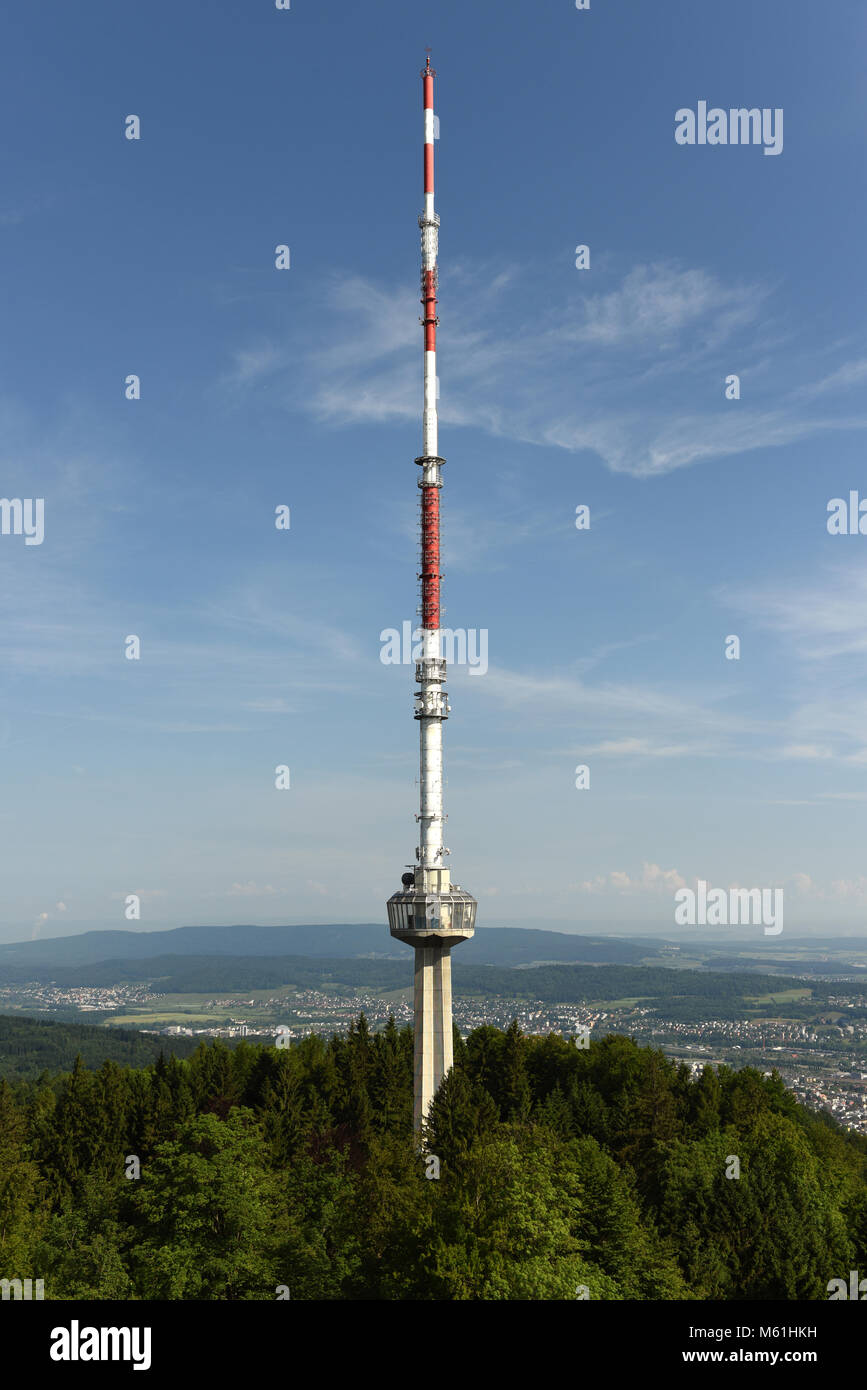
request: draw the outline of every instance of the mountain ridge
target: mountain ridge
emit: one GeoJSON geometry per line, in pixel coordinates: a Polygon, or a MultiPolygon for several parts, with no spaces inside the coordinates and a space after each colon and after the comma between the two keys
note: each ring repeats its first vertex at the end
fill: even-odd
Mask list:
{"type": "MultiPolygon", "coordinates": [[[[187,926],[153,933],[119,930],[87,932],[79,935],[0,945],[0,967],[50,964],[57,966],[94,964],[111,960],[145,960],[164,955],[252,956],[379,957],[410,960],[405,947],[391,939],[386,924],[340,924],[263,927],[239,924],[227,927],[187,926]]],[[[538,929],[486,927],[461,947],[461,959],[478,963],[525,964],[544,961],[636,963],[668,943],[651,937],[636,943],[624,938],[586,936],[538,929]]]]}

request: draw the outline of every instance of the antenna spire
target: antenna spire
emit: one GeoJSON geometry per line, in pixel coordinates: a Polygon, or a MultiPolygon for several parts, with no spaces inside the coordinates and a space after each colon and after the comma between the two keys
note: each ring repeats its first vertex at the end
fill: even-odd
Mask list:
{"type": "Polygon", "coordinates": [[[422,452],[415,462],[420,468],[420,597],[421,631],[420,658],[415,665],[415,719],[419,722],[420,772],[419,843],[415,853],[416,866],[402,876],[402,888],[387,901],[391,935],[415,947],[414,1125],[417,1131],[423,1127],[431,1100],[453,1061],[450,956],[451,947],[473,936],[477,904],[472,895],[451,882],[444,843],[443,774],[443,725],[450,712],[440,626],[440,494],[444,461],[438,452],[436,352],[439,218],[434,208],[434,76],[428,48],[426,66],[422,71],[424,151],[423,165],[424,209],[418,220],[421,237],[421,292],[423,340],[423,387],[422,452]]]}

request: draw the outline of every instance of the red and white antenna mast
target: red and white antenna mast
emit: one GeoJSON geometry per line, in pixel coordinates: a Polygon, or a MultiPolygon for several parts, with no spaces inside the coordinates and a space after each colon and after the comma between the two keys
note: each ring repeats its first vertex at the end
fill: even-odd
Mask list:
{"type": "Polygon", "coordinates": [[[416,698],[416,717],[421,720],[420,774],[421,787],[419,863],[423,869],[442,870],[445,865],[443,796],[442,721],[448,716],[449,704],[443,685],[445,678],[445,661],[441,659],[440,618],[440,499],[442,459],[438,452],[438,429],[436,352],[439,218],[434,207],[434,73],[428,56],[422,73],[424,113],[424,211],[418,219],[421,232],[421,298],[424,341],[422,454],[415,462],[421,467],[420,486],[422,661],[416,675],[420,690],[416,698]]]}
{"type": "Polygon", "coordinates": [[[434,112],[434,72],[429,53],[422,73],[424,134],[424,210],[418,220],[421,233],[421,291],[423,339],[423,393],[422,454],[415,460],[419,468],[421,551],[420,587],[421,631],[421,659],[415,663],[415,714],[420,730],[420,808],[417,818],[420,830],[415,867],[402,875],[402,889],[387,900],[391,934],[415,947],[414,1125],[420,1129],[439,1084],[453,1065],[450,948],[473,935],[477,904],[472,895],[452,883],[445,862],[443,792],[443,724],[449,714],[440,626],[440,494],[444,461],[438,451],[436,352],[439,218],[434,208],[434,141],[438,134],[434,112]]]}

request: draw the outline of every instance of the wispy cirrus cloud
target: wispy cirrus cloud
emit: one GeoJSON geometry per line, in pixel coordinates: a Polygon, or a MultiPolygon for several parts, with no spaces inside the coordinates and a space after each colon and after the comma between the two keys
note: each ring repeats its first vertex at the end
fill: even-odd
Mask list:
{"type": "Polygon", "coordinates": [[[829,747],[812,744],[786,744],[780,751],[780,757],[787,759],[811,761],[824,760],[833,757],[833,752],[829,747]]]}
{"type": "Polygon", "coordinates": [[[603,294],[587,295],[583,305],[583,315],[575,329],[564,329],[563,338],[605,347],[644,344],[675,346],[685,331],[698,327],[719,347],[737,329],[755,321],[760,303],[770,292],[768,288],[750,284],[728,286],[702,269],[680,269],[665,262],[633,267],[616,289],[603,294]]]}
{"type": "Polygon", "coordinates": [[[858,557],[851,562],[828,566],[808,583],[768,583],[750,588],[731,586],[719,591],[726,601],[750,617],[758,626],[774,631],[789,642],[793,655],[806,664],[825,663],[843,657],[867,655],[867,564],[858,557]]]}
{"type": "Polygon", "coordinates": [[[739,612],[778,643],[781,658],[790,672],[782,697],[789,711],[779,719],[779,732],[783,739],[779,756],[810,763],[832,759],[855,768],[867,764],[867,696],[864,692],[867,681],[867,563],[854,553],[851,561],[826,566],[810,579],[799,582],[772,580],[750,586],[730,585],[718,589],[718,596],[731,609],[739,612]]]}
{"type": "Polygon", "coordinates": [[[695,746],[683,743],[677,744],[656,743],[651,739],[643,737],[628,737],[614,740],[606,740],[598,744],[589,744],[585,751],[588,756],[596,755],[616,757],[662,758],[687,756],[694,757],[700,754],[695,746]]]}
{"type": "MultiPolygon", "coordinates": [[[[582,272],[564,295],[562,269],[540,271],[541,281],[514,266],[460,265],[443,278],[443,296],[448,308],[448,353],[443,355],[440,413],[443,424],[473,426],[498,437],[598,455],[611,471],[647,477],[757,449],[779,448],[824,432],[867,429],[867,412],[812,414],[807,408],[812,399],[858,383],[867,369],[863,361],[844,363],[819,381],[794,387],[780,360],[780,348],[791,336],[768,309],[775,287],[761,281],[728,283],[705,269],[658,262],[634,266],[610,289],[585,293],[582,272]],[[724,401],[724,378],[733,370],[750,373],[756,404],[724,401]],[[711,398],[707,381],[717,381],[711,398]]],[[[416,294],[407,286],[392,290],[355,275],[333,281],[322,291],[328,336],[320,346],[306,342],[303,359],[290,362],[268,344],[238,352],[231,377],[241,387],[268,373],[283,378],[287,402],[308,411],[321,423],[342,425],[416,419],[419,407],[416,294]],[[341,319],[352,331],[338,331],[341,319]]]]}
{"type": "Polygon", "coordinates": [[[867,381],[867,358],[859,358],[843,365],[817,382],[806,386],[801,391],[805,396],[812,397],[842,390],[846,390],[867,381]]]}
{"type": "MultiPolygon", "coordinates": [[[[593,684],[567,672],[537,673],[506,669],[491,664],[484,676],[478,680],[462,679],[462,699],[470,691],[477,699],[491,702],[546,723],[558,714],[572,722],[579,716],[584,722],[592,719],[599,727],[608,731],[627,722],[683,734],[686,729],[715,733],[764,732],[773,727],[769,722],[727,712],[720,707],[727,696],[715,686],[712,696],[705,692],[685,693],[681,683],[675,691],[641,682],[601,682],[593,684]]],[[[605,740],[612,750],[623,745],[617,740],[605,740]]],[[[630,731],[624,736],[638,739],[639,748],[644,735],[635,735],[630,731]]],[[[669,743],[669,756],[683,742],[669,743]]]]}

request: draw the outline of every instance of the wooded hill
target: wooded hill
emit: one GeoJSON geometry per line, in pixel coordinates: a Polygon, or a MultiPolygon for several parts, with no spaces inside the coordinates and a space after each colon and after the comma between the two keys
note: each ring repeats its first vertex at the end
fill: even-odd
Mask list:
{"type": "MultiPolygon", "coordinates": [[[[412,959],[407,952],[399,961],[382,960],[298,957],[166,956],[151,959],[114,960],[79,966],[56,967],[0,966],[0,984],[53,983],[65,988],[109,986],[120,983],[152,983],[160,992],[209,994],[283,987],[320,988],[337,985],[349,988],[393,989],[412,985],[412,959]]],[[[453,960],[453,989],[462,995],[497,995],[507,998],[533,998],[564,1003],[641,996],[664,999],[700,997],[719,1002],[804,987],[806,981],[786,976],[743,972],[715,973],[707,971],[620,965],[541,965],[530,969],[468,964],[457,952],[453,960]]],[[[826,992],[831,986],[824,981],[812,987],[826,992]]]]}
{"type": "Polygon", "coordinates": [[[828,1281],[867,1266],[867,1141],[798,1106],[776,1075],[708,1068],[696,1079],[655,1051],[614,1035],[583,1049],[559,1036],[534,1037],[485,1027],[455,1042],[455,1066],[434,1101],[424,1157],[411,1136],[412,1032],[393,1025],[372,1037],[362,1016],[346,1038],[307,1038],[288,1049],[201,1043],[187,1061],[172,1057],[135,1070],[107,1061],[94,1073],[79,1060],[70,1073],[14,1086],[0,1081],[0,1277],[44,1278],[46,1298],[273,1300],[282,1285],[294,1300],[572,1300],[585,1288],[591,1299],[826,1299],[828,1281]]]}

